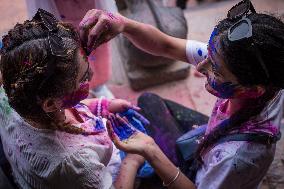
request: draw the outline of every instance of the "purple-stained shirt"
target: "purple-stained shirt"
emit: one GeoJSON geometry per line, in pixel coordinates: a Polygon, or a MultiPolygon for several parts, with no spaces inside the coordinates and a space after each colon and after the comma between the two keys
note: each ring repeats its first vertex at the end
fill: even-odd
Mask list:
{"type": "MultiPolygon", "coordinates": [[[[266,133],[271,135],[275,135],[279,132],[280,128],[280,123],[282,116],[282,107],[283,95],[283,91],[280,91],[269,103],[259,115],[242,124],[238,132],[243,133],[266,133]]],[[[206,132],[206,134],[208,134],[220,123],[224,120],[228,119],[230,117],[226,111],[228,104],[229,100],[227,99],[218,99],[213,109],[208,125],[206,132]]]]}
{"type": "MultiPolygon", "coordinates": [[[[195,182],[198,189],[256,189],[258,188],[269,167],[273,160],[275,152],[275,144],[267,145],[243,141],[229,141],[214,146],[204,154],[202,158],[204,163],[198,171],[195,182]]],[[[274,135],[279,132],[283,113],[283,100],[284,96],[282,90],[270,101],[259,115],[242,124],[240,127],[239,131],[243,133],[255,133],[262,132],[274,135]]],[[[186,46],[186,53],[189,63],[195,66],[200,62],[204,60],[207,54],[206,48],[208,44],[200,42],[189,40],[186,46]]],[[[228,99],[218,99],[216,102],[211,115],[206,132],[208,134],[222,121],[228,118],[229,116],[225,110],[228,103],[228,99]]]]}
{"type": "Polygon", "coordinates": [[[30,125],[18,114],[9,106],[7,97],[1,85],[0,87],[0,134],[5,154],[12,168],[14,179],[19,188],[41,188],[45,189],[54,188],[98,188],[107,189],[114,188],[113,183],[118,173],[121,162],[119,151],[113,144],[108,135],[105,125],[105,121],[101,118],[91,113],[90,109],[86,105],[80,104],[74,107],[74,111],[84,122],[74,125],[87,131],[95,131],[95,135],[86,136],[51,130],[34,128],[30,125]]]}

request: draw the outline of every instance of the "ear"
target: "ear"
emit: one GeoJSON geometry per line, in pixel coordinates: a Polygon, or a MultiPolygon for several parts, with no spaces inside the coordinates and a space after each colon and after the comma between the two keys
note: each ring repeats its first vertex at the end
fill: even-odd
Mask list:
{"type": "Polygon", "coordinates": [[[59,103],[58,99],[50,98],[48,98],[44,100],[41,106],[44,111],[48,113],[50,112],[54,112],[60,109],[60,101],[59,103]]]}
{"type": "Polygon", "coordinates": [[[245,89],[247,90],[244,90],[241,96],[241,97],[248,98],[257,98],[261,96],[266,92],[266,88],[265,87],[260,85],[258,85],[251,87],[245,89]]]}
{"type": "Polygon", "coordinates": [[[252,89],[255,93],[257,97],[259,97],[263,95],[266,91],[266,88],[264,86],[258,85],[256,87],[255,85],[252,89]]]}

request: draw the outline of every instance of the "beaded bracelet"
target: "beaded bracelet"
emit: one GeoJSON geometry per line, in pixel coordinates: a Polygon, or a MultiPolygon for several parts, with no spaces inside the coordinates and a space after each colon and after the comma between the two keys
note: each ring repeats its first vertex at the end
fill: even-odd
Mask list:
{"type": "Polygon", "coordinates": [[[106,115],[108,112],[109,101],[104,97],[102,96],[99,100],[97,106],[97,115],[100,116],[106,115]]]}
{"type": "Polygon", "coordinates": [[[180,171],[179,166],[177,169],[178,171],[175,177],[168,183],[165,183],[163,180],[163,186],[166,187],[170,186],[170,185],[176,181],[180,174],[180,171]]]}
{"type": "Polygon", "coordinates": [[[100,116],[101,116],[102,108],[102,98],[104,97],[101,97],[98,102],[97,105],[97,115],[100,116]]]}

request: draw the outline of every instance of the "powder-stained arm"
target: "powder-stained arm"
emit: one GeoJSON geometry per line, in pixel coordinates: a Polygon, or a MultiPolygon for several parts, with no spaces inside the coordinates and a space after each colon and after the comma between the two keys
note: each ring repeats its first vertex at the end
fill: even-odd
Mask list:
{"type": "Polygon", "coordinates": [[[186,62],[188,61],[186,55],[186,46],[187,40],[183,39],[176,38],[168,35],[162,32],[153,26],[146,24],[137,22],[133,20],[125,18],[124,28],[122,33],[137,47],[149,53],[157,56],[161,56],[169,58],[176,60],[180,60],[186,62]]]}
{"type": "Polygon", "coordinates": [[[105,42],[107,42],[121,33],[127,37],[135,46],[153,55],[166,57],[177,60],[188,62],[186,54],[186,46],[187,40],[173,37],[166,34],[151,25],[140,23],[122,16],[123,15],[118,14],[114,14],[99,10],[94,9],[87,12],[87,13],[80,23],[80,36],[82,43],[85,48],[89,52],[105,42]]]}

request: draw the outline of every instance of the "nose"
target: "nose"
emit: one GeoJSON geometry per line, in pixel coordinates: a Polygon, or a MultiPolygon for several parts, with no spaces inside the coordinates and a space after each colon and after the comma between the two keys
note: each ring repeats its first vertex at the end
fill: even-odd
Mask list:
{"type": "Polygon", "coordinates": [[[209,64],[209,60],[207,57],[206,59],[199,63],[198,63],[196,67],[197,71],[205,75],[206,77],[208,74],[209,64]]]}

